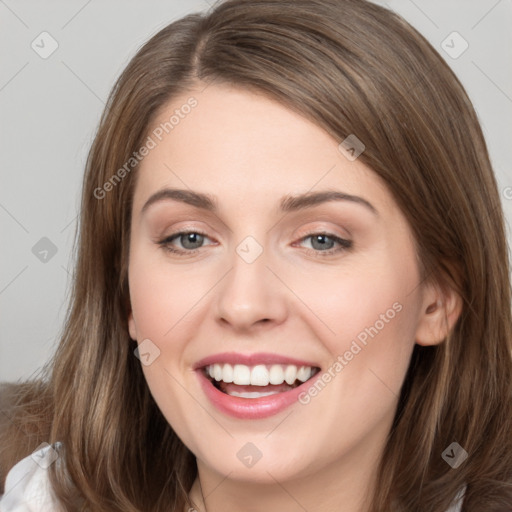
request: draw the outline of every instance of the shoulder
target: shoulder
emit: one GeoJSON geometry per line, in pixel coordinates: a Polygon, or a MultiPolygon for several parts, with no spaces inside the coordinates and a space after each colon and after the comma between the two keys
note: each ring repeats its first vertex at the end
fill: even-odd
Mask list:
{"type": "Polygon", "coordinates": [[[53,402],[51,392],[47,382],[40,380],[13,383],[7,382],[0,382],[0,495],[4,492],[5,479],[8,472],[17,462],[31,454],[45,440],[49,439],[53,412],[53,402]]]}
{"type": "Polygon", "coordinates": [[[466,490],[466,486],[464,486],[458,493],[454,499],[450,507],[446,512],[461,512],[464,498],[466,490]]]}
{"type": "Polygon", "coordinates": [[[59,463],[59,451],[62,443],[51,445],[44,443],[30,455],[19,461],[9,472],[6,477],[4,494],[0,496],[0,512],[26,512],[30,511],[47,512],[57,512],[58,508],[52,492],[47,470],[52,463],[59,463]]]}

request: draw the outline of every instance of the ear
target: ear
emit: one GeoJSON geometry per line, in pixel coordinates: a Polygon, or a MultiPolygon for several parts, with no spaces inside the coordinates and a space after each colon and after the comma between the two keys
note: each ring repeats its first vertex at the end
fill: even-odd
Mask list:
{"type": "Polygon", "coordinates": [[[422,309],[420,315],[415,338],[417,344],[424,346],[428,346],[440,344],[448,335],[456,323],[462,311],[462,300],[459,294],[452,288],[448,286],[443,287],[436,283],[425,285],[422,309]]]}
{"type": "Polygon", "coordinates": [[[133,315],[133,312],[130,307],[130,310],[128,314],[128,326],[130,337],[132,340],[136,341],[137,339],[137,331],[133,315]]]}

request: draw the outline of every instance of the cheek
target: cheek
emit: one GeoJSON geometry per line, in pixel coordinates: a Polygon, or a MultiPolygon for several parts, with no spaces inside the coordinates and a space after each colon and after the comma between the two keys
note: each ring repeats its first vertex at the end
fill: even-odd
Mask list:
{"type": "Polygon", "coordinates": [[[139,341],[146,338],[161,342],[169,337],[174,326],[180,318],[184,317],[197,299],[197,289],[187,276],[187,272],[174,271],[170,272],[167,266],[150,254],[145,257],[141,250],[140,254],[134,251],[129,270],[129,282],[131,306],[135,324],[137,329],[137,336],[139,341]]]}
{"type": "Polygon", "coordinates": [[[418,305],[421,299],[418,286],[419,276],[413,251],[407,251],[398,257],[391,251],[386,251],[371,259],[358,259],[356,263],[346,265],[343,271],[319,274],[305,282],[298,279],[294,284],[297,295],[303,298],[314,315],[309,314],[314,321],[308,322],[310,326],[315,325],[315,336],[320,339],[332,358],[331,372],[337,375],[345,375],[340,381],[351,390],[352,396],[356,396],[364,390],[369,394],[383,387],[382,380],[394,393],[398,393],[407,369],[413,347],[418,317],[418,305]],[[339,363],[334,369],[335,360],[339,363]]]}
{"type": "Polygon", "coordinates": [[[145,258],[142,252],[138,254],[134,251],[129,270],[130,293],[132,312],[137,333],[138,344],[149,338],[159,349],[158,357],[150,364],[142,366],[145,379],[152,396],[168,422],[179,432],[182,439],[189,446],[194,446],[194,440],[187,426],[186,418],[196,416],[201,413],[195,401],[190,399],[190,395],[185,391],[182,368],[183,355],[190,337],[187,332],[187,313],[195,301],[193,287],[185,286],[187,279],[182,278],[179,272],[169,272],[165,265],[153,263],[150,253],[145,258]]]}
{"type": "MultiPolygon", "coordinates": [[[[388,264],[368,269],[363,278],[346,275],[334,286],[325,281],[323,291],[324,300],[314,303],[318,315],[328,320],[335,335],[319,327],[317,334],[331,355],[331,362],[323,369],[322,382],[317,385],[312,385],[300,399],[307,409],[310,417],[321,417],[325,420],[319,430],[325,429],[322,435],[334,439],[334,432],[342,434],[329,448],[336,453],[365,436],[370,436],[372,431],[391,423],[414,345],[415,321],[417,314],[417,291],[411,292],[414,288],[416,275],[414,269],[401,271],[388,264]]],[[[321,288],[315,285],[314,292],[320,293],[321,288]]],[[[315,446],[310,449],[321,450],[326,447],[315,446]]]]}
{"type": "Polygon", "coordinates": [[[328,342],[332,349],[339,347],[338,352],[346,347],[346,343],[358,337],[363,344],[365,339],[370,336],[368,329],[371,333],[395,330],[400,331],[404,324],[399,321],[401,317],[410,315],[404,312],[416,298],[411,292],[417,283],[417,275],[414,268],[394,268],[392,263],[382,260],[366,264],[348,265],[340,270],[336,268],[329,272],[305,273],[288,274],[290,287],[305,306],[300,307],[312,317],[308,323],[316,326],[318,337],[328,342]]]}

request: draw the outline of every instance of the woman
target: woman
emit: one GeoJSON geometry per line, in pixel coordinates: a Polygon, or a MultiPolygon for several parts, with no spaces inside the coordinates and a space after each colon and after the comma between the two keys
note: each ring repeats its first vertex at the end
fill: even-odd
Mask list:
{"type": "Polygon", "coordinates": [[[158,32],[134,57],[113,89],[87,162],[73,294],[65,331],[46,379],[6,390],[9,421],[2,434],[4,475],[10,467],[0,510],[19,510],[23,500],[38,503],[41,510],[150,511],[306,510],[311,511],[504,511],[512,508],[510,284],[504,223],[496,183],[476,115],[461,84],[425,39],[395,14],[368,2],[349,0],[227,0],[206,15],[189,15],[158,32]]]}

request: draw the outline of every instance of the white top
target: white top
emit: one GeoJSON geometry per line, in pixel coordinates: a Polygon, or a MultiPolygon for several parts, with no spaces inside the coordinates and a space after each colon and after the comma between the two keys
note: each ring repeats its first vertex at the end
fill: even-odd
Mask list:
{"type": "Polygon", "coordinates": [[[12,467],[6,477],[4,494],[0,496],[0,512],[58,512],[62,510],[56,503],[47,474],[47,470],[50,465],[58,461],[60,448],[62,443],[49,444],[44,442],[30,455],[20,461],[12,467]]]}
{"type": "MultiPolygon", "coordinates": [[[[57,443],[50,445],[44,443],[30,455],[18,462],[8,473],[5,484],[5,492],[0,497],[0,512],[58,512],[62,510],[57,504],[53,495],[47,473],[47,468],[59,459],[59,450],[63,443],[57,443]]],[[[453,504],[447,512],[460,512],[464,493],[464,488],[457,496],[453,504]]]]}

